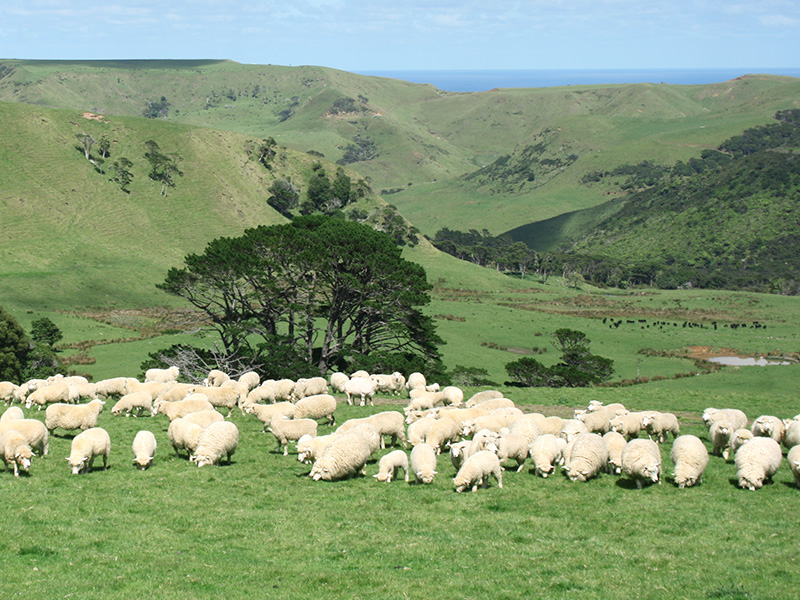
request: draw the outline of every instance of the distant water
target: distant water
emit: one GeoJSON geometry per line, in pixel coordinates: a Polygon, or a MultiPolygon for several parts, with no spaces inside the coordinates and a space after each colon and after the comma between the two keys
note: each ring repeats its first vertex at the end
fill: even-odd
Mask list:
{"type": "Polygon", "coordinates": [[[692,85],[716,83],[729,80],[743,75],[757,73],[800,77],[800,68],[720,68],[716,69],[640,69],[576,70],[539,69],[535,70],[411,70],[357,71],[363,75],[385,77],[417,83],[428,83],[444,91],[463,92],[477,92],[500,88],[536,88],[575,85],[641,83],[663,83],[683,85],[692,85]]]}

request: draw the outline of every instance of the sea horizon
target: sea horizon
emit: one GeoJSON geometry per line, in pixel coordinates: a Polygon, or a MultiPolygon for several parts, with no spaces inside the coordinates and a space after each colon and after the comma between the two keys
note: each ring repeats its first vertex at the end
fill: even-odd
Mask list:
{"type": "Polygon", "coordinates": [[[535,69],[429,70],[361,70],[352,72],[363,75],[390,78],[421,84],[431,84],[444,91],[459,92],[478,92],[501,88],[534,88],[579,85],[627,84],[638,83],[662,83],[680,85],[702,85],[722,82],[750,74],[765,74],[800,77],[800,68],[733,68],[662,69],[535,69]]]}

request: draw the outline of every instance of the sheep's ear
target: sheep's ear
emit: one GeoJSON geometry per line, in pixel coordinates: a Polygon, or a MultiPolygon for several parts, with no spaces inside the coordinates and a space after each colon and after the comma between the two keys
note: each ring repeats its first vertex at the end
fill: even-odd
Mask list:
{"type": "Polygon", "coordinates": [[[378,478],[380,473],[373,475],[374,478],[378,478]]]}
{"type": "Polygon", "coordinates": [[[65,457],[65,460],[69,461],[69,457],[65,457]]]}
{"type": "Polygon", "coordinates": [[[433,471],[434,476],[435,475],[439,473],[437,471],[433,471]]]}

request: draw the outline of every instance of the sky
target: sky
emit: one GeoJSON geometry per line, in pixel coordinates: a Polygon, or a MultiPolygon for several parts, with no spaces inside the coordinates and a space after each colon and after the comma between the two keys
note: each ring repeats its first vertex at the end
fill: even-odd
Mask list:
{"type": "Polygon", "coordinates": [[[0,58],[43,59],[229,59],[246,64],[317,65],[350,71],[512,69],[645,69],[742,67],[747,68],[800,68],[800,0],[561,0],[393,0],[245,0],[236,3],[220,0],[128,0],[124,2],[85,0],[1,0],[0,5],[0,58]]]}

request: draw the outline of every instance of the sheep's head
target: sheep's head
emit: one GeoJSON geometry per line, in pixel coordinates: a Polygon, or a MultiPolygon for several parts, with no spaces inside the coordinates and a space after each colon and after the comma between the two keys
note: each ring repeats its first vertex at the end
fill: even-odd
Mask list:
{"type": "Polygon", "coordinates": [[[15,452],[15,461],[20,469],[26,472],[30,469],[32,458],[32,454],[28,448],[28,451],[23,450],[15,452]]]}
{"type": "Polygon", "coordinates": [[[72,470],[72,474],[78,474],[83,473],[87,470],[88,466],[88,462],[87,458],[83,457],[80,458],[66,457],[66,459],[72,470]]]}
{"type": "Polygon", "coordinates": [[[193,458],[199,468],[200,467],[210,465],[214,464],[210,457],[203,455],[195,455],[193,458]]]}
{"type": "Polygon", "coordinates": [[[152,463],[153,457],[143,458],[137,458],[139,457],[133,459],[133,463],[135,467],[141,470],[145,470],[149,468],[152,463]]]}

